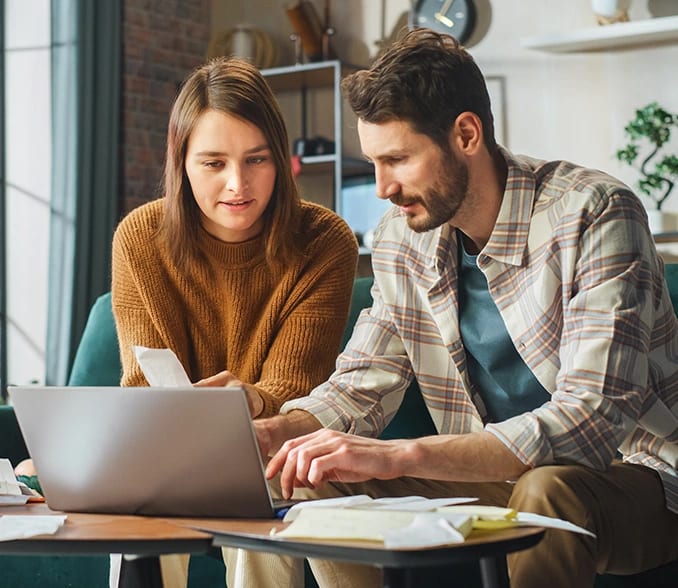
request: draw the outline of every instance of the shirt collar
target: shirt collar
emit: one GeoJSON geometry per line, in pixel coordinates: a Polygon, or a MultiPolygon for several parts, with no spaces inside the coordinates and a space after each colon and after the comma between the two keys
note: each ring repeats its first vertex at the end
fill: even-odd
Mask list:
{"type": "Polygon", "coordinates": [[[497,261],[511,265],[518,266],[523,265],[527,249],[528,238],[536,190],[536,178],[527,161],[522,161],[504,148],[499,147],[500,154],[506,160],[508,171],[505,189],[502,201],[495,225],[488,241],[481,253],[497,261]]]}
{"type": "MultiPolygon", "coordinates": [[[[528,238],[537,185],[536,177],[531,166],[527,160],[514,155],[505,148],[497,146],[507,165],[507,179],[504,193],[498,216],[488,242],[480,253],[479,258],[486,256],[502,263],[515,266],[524,265],[528,242],[528,238]]],[[[446,223],[432,231],[431,237],[423,237],[421,244],[430,258],[430,266],[442,274],[449,265],[450,257],[456,259],[458,250],[457,233],[446,223]]]]}

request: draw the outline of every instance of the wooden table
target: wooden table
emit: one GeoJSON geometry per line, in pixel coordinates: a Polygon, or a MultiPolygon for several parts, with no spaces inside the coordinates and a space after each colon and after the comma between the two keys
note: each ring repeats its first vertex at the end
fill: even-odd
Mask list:
{"type": "Polygon", "coordinates": [[[136,554],[143,557],[123,558],[119,585],[128,588],[162,588],[162,580],[158,555],[175,553],[206,553],[213,545],[235,547],[303,558],[315,558],[373,565],[383,569],[383,586],[389,588],[418,587],[417,568],[455,564],[472,561],[479,562],[484,588],[509,588],[505,554],[534,546],[543,538],[543,528],[522,527],[489,532],[473,532],[464,543],[432,548],[410,549],[388,549],[376,544],[361,542],[300,541],[271,536],[271,529],[281,530],[286,524],[279,520],[191,519],[102,514],[66,513],[51,510],[44,504],[31,504],[24,506],[0,507],[0,514],[36,515],[67,514],[66,523],[53,535],[43,535],[25,539],[0,542],[0,554],[42,554],[46,555],[105,554],[113,553],[136,554]]]}
{"type": "Polygon", "coordinates": [[[0,553],[8,554],[75,555],[121,553],[148,557],[123,558],[120,573],[120,586],[127,588],[162,588],[162,580],[158,556],[162,554],[181,553],[206,553],[212,545],[212,535],[186,526],[174,524],[171,520],[152,517],[121,515],[66,513],[51,510],[44,504],[31,504],[23,506],[0,506],[0,515],[49,515],[68,514],[65,523],[54,535],[42,535],[14,541],[0,541],[0,553]]]}
{"type": "Polygon", "coordinates": [[[479,562],[484,588],[506,588],[510,587],[506,563],[506,554],[535,546],[544,536],[544,529],[533,527],[519,527],[489,532],[472,532],[464,543],[432,548],[408,549],[388,549],[378,545],[364,542],[293,540],[270,535],[271,528],[282,529],[286,525],[280,521],[183,519],[177,522],[208,532],[214,536],[214,545],[234,547],[302,558],[306,557],[372,565],[383,569],[383,586],[390,588],[418,588],[417,568],[455,564],[473,561],[479,562]]]}

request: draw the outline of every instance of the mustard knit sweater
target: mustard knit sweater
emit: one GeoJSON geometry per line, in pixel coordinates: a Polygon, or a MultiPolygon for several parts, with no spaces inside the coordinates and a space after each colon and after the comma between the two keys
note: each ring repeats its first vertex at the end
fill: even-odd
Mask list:
{"type": "Polygon", "coordinates": [[[197,264],[187,273],[181,274],[170,260],[162,244],[154,237],[163,215],[164,200],[155,200],[132,211],[118,226],[113,239],[112,298],[123,368],[122,386],[143,386],[148,385],[131,351],[133,345],[173,349],[193,382],[227,369],[242,381],[256,386],[264,401],[263,417],[275,415],[284,401],[307,394],[326,379],[332,371],[347,318],[357,260],[357,244],[347,224],[332,211],[311,203],[302,203],[304,235],[296,262],[278,270],[270,270],[265,261],[261,236],[243,243],[224,243],[201,229],[200,245],[207,258],[207,264],[197,264]]]}

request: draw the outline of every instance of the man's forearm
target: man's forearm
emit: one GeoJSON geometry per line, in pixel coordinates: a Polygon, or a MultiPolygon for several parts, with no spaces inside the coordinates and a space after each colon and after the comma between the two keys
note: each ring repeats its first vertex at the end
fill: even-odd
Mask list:
{"type": "Polygon", "coordinates": [[[402,462],[401,475],[431,479],[472,482],[483,482],[515,480],[531,467],[524,464],[495,436],[487,432],[480,432],[461,435],[448,435],[434,436],[411,440],[403,446],[404,452],[402,462]]]}

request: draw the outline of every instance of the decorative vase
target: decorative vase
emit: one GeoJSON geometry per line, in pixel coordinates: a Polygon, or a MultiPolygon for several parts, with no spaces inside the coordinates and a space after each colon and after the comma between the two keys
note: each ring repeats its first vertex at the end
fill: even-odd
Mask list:
{"type": "Polygon", "coordinates": [[[592,9],[599,25],[606,25],[621,22],[625,22],[629,20],[628,11],[632,0],[591,0],[592,9]]]}
{"type": "Polygon", "coordinates": [[[276,48],[270,36],[259,29],[248,25],[238,25],[233,28],[216,34],[212,39],[208,48],[207,57],[210,58],[225,55],[231,55],[243,58],[248,60],[261,69],[272,67],[278,58],[276,48]]]}

